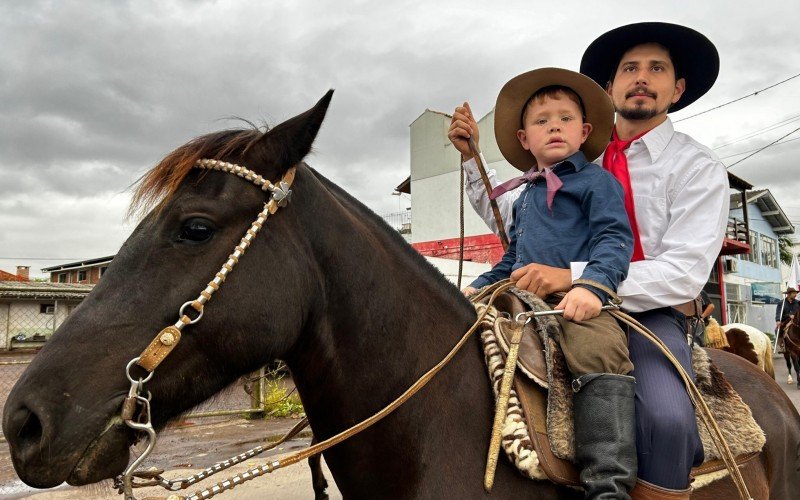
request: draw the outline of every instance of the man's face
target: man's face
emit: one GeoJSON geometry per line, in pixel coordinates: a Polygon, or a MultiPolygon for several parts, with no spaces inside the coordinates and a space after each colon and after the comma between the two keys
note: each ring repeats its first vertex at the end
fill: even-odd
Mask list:
{"type": "Polygon", "coordinates": [[[796,292],[790,292],[787,296],[790,302],[791,301],[792,301],[797,297],[798,293],[796,292]]]}
{"type": "Polygon", "coordinates": [[[654,43],[650,43],[632,47],[622,56],[613,80],[608,86],[607,91],[611,97],[617,112],[624,118],[630,120],[647,120],[662,114],[666,115],[671,105],[679,100],[685,89],[685,79],[675,80],[675,69],[668,52],[664,47],[654,43]]]}

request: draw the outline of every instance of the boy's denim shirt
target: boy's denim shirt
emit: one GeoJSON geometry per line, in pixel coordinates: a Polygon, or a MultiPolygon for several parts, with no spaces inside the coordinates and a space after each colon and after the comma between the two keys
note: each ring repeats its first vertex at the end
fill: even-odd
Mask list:
{"type": "MultiPolygon", "coordinates": [[[[563,186],[556,192],[551,211],[546,206],[546,184],[543,178],[528,184],[514,204],[514,220],[509,232],[510,244],[501,261],[474,281],[471,286],[479,288],[509,277],[512,271],[531,263],[537,263],[569,270],[571,262],[588,262],[581,278],[595,281],[615,291],[619,283],[626,277],[632,253],[633,239],[627,214],[625,210],[622,187],[612,175],[596,164],[588,162],[584,154],[579,151],[552,167],[553,172],[561,179],[563,186]]],[[[586,286],[605,303],[608,299],[607,294],[594,287],[586,286]]]]}

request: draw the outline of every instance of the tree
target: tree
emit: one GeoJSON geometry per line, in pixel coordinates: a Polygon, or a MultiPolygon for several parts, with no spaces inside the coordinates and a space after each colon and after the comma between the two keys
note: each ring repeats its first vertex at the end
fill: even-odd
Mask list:
{"type": "Polygon", "coordinates": [[[791,265],[793,254],[793,243],[791,239],[786,236],[779,236],[778,240],[780,257],[781,262],[787,265],[791,265]]]}

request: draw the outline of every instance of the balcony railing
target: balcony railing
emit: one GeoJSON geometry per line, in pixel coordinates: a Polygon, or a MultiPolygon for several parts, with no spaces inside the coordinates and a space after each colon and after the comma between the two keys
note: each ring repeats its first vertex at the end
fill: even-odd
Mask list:
{"type": "Polygon", "coordinates": [[[747,254],[751,251],[749,239],[748,228],[746,222],[736,218],[730,217],[727,224],[725,235],[721,252],[722,255],[726,255],[747,254]]]}
{"type": "Polygon", "coordinates": [[[411,210],[387,214],[381,216],[389,225],[402,234],[411,234],[411,210]]]}

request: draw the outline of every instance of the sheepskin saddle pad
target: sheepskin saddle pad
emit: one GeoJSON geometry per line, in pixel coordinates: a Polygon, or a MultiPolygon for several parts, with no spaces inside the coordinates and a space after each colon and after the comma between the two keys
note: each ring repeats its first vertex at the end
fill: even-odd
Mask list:
{"type": "MultiPolygon", "coordinates": [[[[507,456],[523,475],[533,479],[549,479],[554,482],[572,486],[579,486],[578,472],[574,466],[574,426],[571,378],[558,341],[561,331],[558,322],[551,316],[541,316],[527,324],[520,347],[518,363],[503,429],[502,446],[507,456]]],[[[711,361],[705,350],[696,346],[693,351],[693,366],[696,376],[695,382],[707,403],[738,463],[742,464],[757,457],[766,442],[765,434],[755,421],[749,408],[711,361]]],[[[488,312],[479,329],[491,382],[496,395],[499,390],[508,350],[507,332],[512,318],[521,312],[550,310],[549,306],[533,294],[515,289],[498,297],[488,312]]],[[[729,475],[707,429],[698,417],[698,425],[705,452],[706,462],[692,471],[694,489],[698,488],[729,475]]],[[[480,303],[475,305],[479,313],[487,307],[480,303]]]]}

